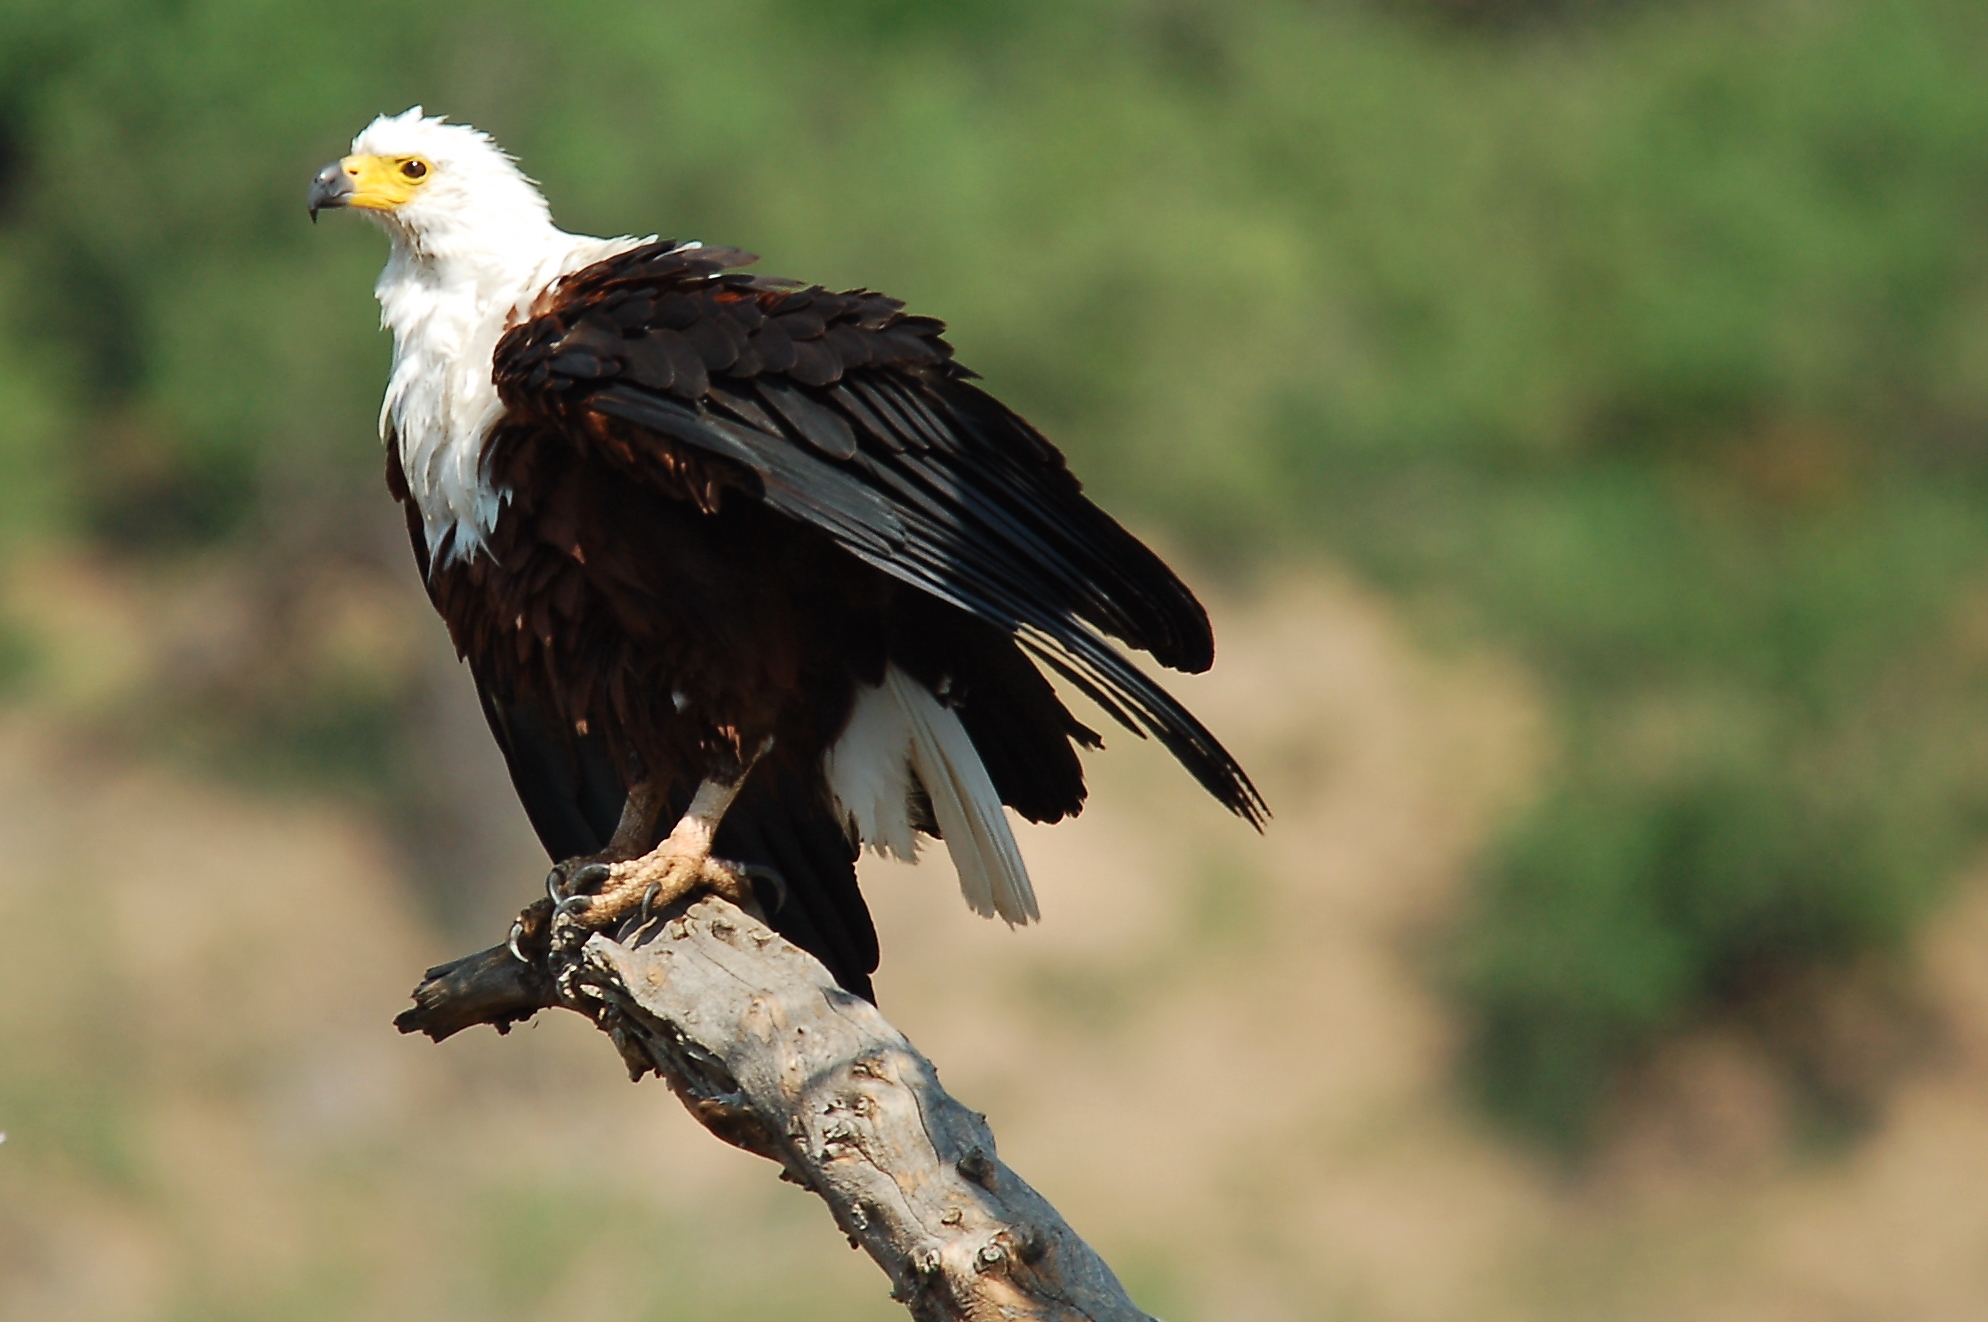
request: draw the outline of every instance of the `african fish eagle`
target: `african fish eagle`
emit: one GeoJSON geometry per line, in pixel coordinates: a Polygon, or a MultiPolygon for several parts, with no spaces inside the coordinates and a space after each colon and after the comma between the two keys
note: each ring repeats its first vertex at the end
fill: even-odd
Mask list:
{"type": "Polygon", "coordinates": [[[851,991],[869,997],[878,945],[854,869],[860,847],[911,859],[921,832],[944,839],[970,907],[1019,925],[1039,915],[1003,805],[1038,823],[1077,814],[1086,795],[1077,749],[1101,746],[1032,662],[1042,663],[1130,730],[1157,738],[1216,799],[1260,826],[1264,801],[1236,762],[1190,713],[1105,639],[1111,635],[1174,669],[1198,673],[1213,664],[1206,612],[1161,560],[1085,497],[1059,451],[956,364],[940,323],[867,289],[841,292],[743,273],[753,255],[692,242],[578,236],[558,229],[539,190],[487,135],[415,109],[373,121],[311,185],[309,209],[360,208],[388,234],[391,254],[375,289],[394,348],[380,423],[388,470],[427,589],[473,679],[525,810],[589,928],[615,924],[643,904],[706,888],[759,907],[851,991]]]}

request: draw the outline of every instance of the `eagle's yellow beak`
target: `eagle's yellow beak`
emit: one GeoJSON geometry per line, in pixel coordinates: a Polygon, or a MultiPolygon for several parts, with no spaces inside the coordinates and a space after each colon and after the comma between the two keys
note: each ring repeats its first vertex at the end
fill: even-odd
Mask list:
{"type": "Polygon", "coordinates": [[[389,158],[367,155],[350,155],[323,168],[314,179],[309,198],[309,209],[313,222],[319,210],[342,207],[351,207],[387,211],[396,209],[409,201],[427,180],[432,171],[428,163],[419,157],[389,158]]]}

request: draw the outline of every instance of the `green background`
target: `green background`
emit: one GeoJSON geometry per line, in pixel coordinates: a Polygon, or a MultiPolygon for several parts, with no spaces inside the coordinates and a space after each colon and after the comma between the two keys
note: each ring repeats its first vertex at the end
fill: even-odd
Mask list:
{"type": "MultiPolygon", "coordinates": [[[[372,426],[387,350],[368,294],[382,245],[364,225],[304,223],[305,184],[370,116],[418,101],[494,132],[540,178],[567,228],[699,237],[760,251],[770,272],[887,290],[952,323],[960,356],[1063,445],[1097,494],[1206,574],[1245,586],[1275,564],[1332,559],[1398,599],[1431,649],[1489,645],[1521,660],[1549,701],[1553,750],[1540,790],[1481,859],[1474,903],[1428,964],[1470,1024],[1472,1087],[1497,1116],[1575,1156],[1608,1080],[1677,1030],[1727,1019],[1752,1026],[1806,1090],[1825,1129],[1855,1123],[1864,1097],[1804,1056],[1804,998],[1848,969],[1887,969],[1988,826],[1988,8],[1961,0],[1803,0],[1537,5],[1177,0],[885,0],[544,4],[4,1],[0,9],[0,530],[7,552],[74,544],[156,576],[232,558],[260,582],[273,624],[241,664],[152,680],[97,717],[227,773],[331,787],[418,835],[432,822],[410,717],[424,690],[404,667],[313,650],[288,586],[329,566],[400,564],[372,426]]],[[[25,702],[62,688],[31,621],[7,626],[4,674],[25,702]]]]}

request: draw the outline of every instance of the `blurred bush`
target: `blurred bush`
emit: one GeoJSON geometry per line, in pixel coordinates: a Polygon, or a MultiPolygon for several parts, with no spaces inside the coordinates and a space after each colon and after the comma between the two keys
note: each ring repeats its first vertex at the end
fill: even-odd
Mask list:
{"type": "Polygon", "coordinates": [[[1988,10],[1959,0],[1732,0],[1716,5],[1104,0],[1046,7],[1009,0],[785,0],[300,6],[271,0],[2,0],[0,20],[0,512],[9,544],[88,546],[143,575],[225,563],[251,583],[261,641],[202,681],[131,702],[184,736],[408,804],[422,684],[372,632],[328,628],[325,583],[404,573],[370,435],[385,356],[368,293],[381,245],[359,224],[304,225],[304,182],[369,116],[418,101],[493,130],[545,184],[565,224],[598,232],[651,227],[754,247],[775,271],[888,289],[953,321],[962,356],[1066,445],[1107,502],[1172,527],[1214,565],[1329,552],[1401,595],[1439,637],[1488,632],[1535,667],[1559,711],[1561,750],[1542,795],[1486,861],[1478,905],[1459,937],[1454,984],[1477,1025],[1477,1075],[1497,1109],[1542,1133],[1575,1138],[1609,1081],[1665,1035],[1898,949],[1982,833],[1988,739],[1983,426],[1988,417],[1988,10]]]}

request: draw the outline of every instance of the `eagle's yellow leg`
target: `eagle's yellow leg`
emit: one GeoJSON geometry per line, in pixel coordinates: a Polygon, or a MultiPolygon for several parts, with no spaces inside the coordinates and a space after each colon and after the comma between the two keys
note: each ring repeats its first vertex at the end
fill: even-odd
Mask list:
{"type": "Polygon", "coordinates": [[[643,844],[651,838],[662,799],[646,782],[632,788],[614,837],[601,855],[566,861],[554,873],[560,889],[592,889],[584,908],[573,915],[583,926],[600,930],[642,907],[661,908],[699,890],[710,891],[754,912],[759,907],[750,881],[739,868],[712,857],[713,841],[720,825],[755,762],[766,751],[763,745],[732,778],[707,778],[700,785],[683,817],[657,846],[642,853],[643,844]]]}
{"type": "Polygon", "coordinates": [[[636,910],[647,900],[651,908],[660,908],[701,889],[715,893],[743,907],[757,908],[750,882],[738,869],[711,856],[713,840],[724,814],[739,792],[744,777],[731,784],[709,779],[701,784],[684,816],[662,842],[645,854],[608,865],[609,876],[591,899],[580,919],[587,927],[603,927],[636,910]]]}

